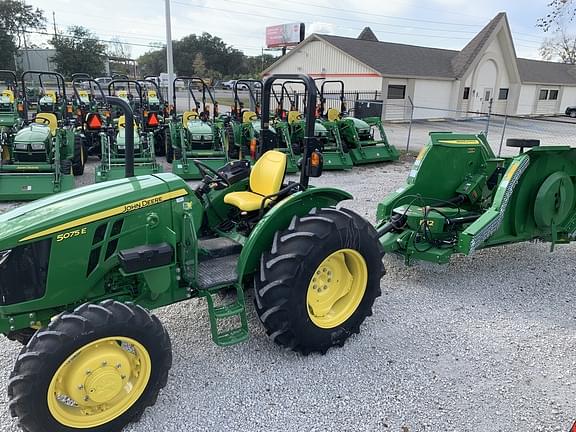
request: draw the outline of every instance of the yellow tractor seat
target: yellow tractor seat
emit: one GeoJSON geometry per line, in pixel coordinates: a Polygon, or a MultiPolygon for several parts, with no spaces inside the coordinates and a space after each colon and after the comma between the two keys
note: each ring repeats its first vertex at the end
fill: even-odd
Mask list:
{"type": "Polygon", "coordinates": [[[197,119],[198,117],[199,116],[197,111],[187,111],[183,113],[182,118],[182,122],[184,126],[186,126],[188,122],[188,121],[197,119]]]}
{"type": "Polygon", "coordinates": [[[34,121],[39,124],[46,125],[50,130],[53,136],[54,135],[58,126],[58,121],[56,115],[52,113],[38,113],[36,116],[34,121]]]}
{"type": "Polygon", "coordinates": [[[53,103],[57,102],[57,96],[55,91],[51,90],[49,91],[45,91],[45,96],[51,98],[53,103]]]}
{"type": "Polygon", "coordinates": [[[302,117],[300,112],[298,111],[290,111],[288,114],[288,123],[291,124],[301,119],[302,117]]]}
{"type": "MultiPolygon", "coordinates": [[[[118,128],[125,128],[126,123],[125,116],[123,115],[118,118],[118,128]]],[[[134,129],[136,130],[137,128],[137,124],[134,120],[134,129]]]]}
{"type": "Polygon", "coordinates": [[[334,108],[330,108],[327,112],[327,117],[328,121],[332,122],[340,119],[340,112],[338,109],[334,108]]]}
{"type": "Polygon", "coordinates": [[[90,97],[88,92],[86,91],[79,91],[78,94],[81,101],[85,103],[89,103],[90,101],[90,97]]]}
{"type": "Polygon", "coordinates": [[[13,91],[9,89],[4,89],[0,95],[1,96],[4,98],[7,98],[8,102],[13,104],[15,99],[13,91]]]}
{"type": "MultiPolygon", "coordinates": [[[[250,176],[250,191],[232,192],[225,195],[224,202],[236,207],[242,211],[248,212],[260,210],[264,201],[265,197],[276,194],[280,191],[286,170],[287,162],[287,155],[282,152],[271,150],[263,154],[253,167],[250,176]]],[[[275,199],[267,199],[264,207],[271,205],[275,199]]]]}
{"type": "Polygon", "coordinates": [[[242,122],[244,123],[248,123],[252,121],[257,119],[258,117],[256,113],[251,111],[245,111],[242,116],[242,122]]]}

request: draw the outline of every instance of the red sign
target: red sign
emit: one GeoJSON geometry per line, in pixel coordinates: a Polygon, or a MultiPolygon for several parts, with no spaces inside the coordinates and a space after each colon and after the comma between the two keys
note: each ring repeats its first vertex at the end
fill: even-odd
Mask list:
{"type": "Polygon", "coordinates": [[[294,46],[301,42],[304,36],[304,23],[291,23],[289,24],[279,25],[268,27],[266,29],[266,44],[268,48],[294,46]]]}

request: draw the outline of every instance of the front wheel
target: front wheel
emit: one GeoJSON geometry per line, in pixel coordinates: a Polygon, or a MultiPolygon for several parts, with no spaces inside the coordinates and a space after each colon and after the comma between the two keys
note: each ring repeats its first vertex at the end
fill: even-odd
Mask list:
{"type": "Polygon", "coordinates": [[[157,318],[142,308],[133,304],[108,300],[98,304],[84,304],[72,312],[61,314],[44,329],[39,330],[21,352],[16,362],[8,387],[9,405],[12,416],[17,417],[23,430],[30,432],[91,432],[120,431],[126,424],[139,418],[146,407],[154,404],[161,388],[165,386],[172,359],[170,338],[157,318]]]}
{"type": "Polygon", "coordinates": [[[255,300],[257,313],[267,332],[276,343],[302,353],[318,352],[325,353],[331,346],[342,346],[350,335],[358,332],[363,321],[372,314],[372,306],[376,297],[380,295],[380,280],[384,273],[382,260],[383,252],[374,228],[360,216],[346,209],[323,208],[313,210],[304,217],[294,217],[288,229],[276,232],[271,250],[262,255],[260,271],[255,278],[255,300]]]}

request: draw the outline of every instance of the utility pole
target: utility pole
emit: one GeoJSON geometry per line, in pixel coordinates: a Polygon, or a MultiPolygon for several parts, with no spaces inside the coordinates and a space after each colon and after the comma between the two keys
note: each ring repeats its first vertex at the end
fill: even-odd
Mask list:
{"type": "Polygon", "coordinates": [[[170,6],[170,0],[165,0],[165,7],[166,29],[166,42],[167,62],[168,84],[168,100],[169,105],[172,105],[174,100],[173,87],[174,72],[173,69],[173,59],[172,42],[171,29],[170,6]]]}
{"type": "Polygon", "coordinates": [[[54,35],[55,40],[57,37],[57,29],[55,16],[55,12],[53,10],[53,21],[54,35]]]}
{"type": "MultiPolygon", "coordinates": [[[[23,38],[23,41],[25,52],[27,63],[27,69],[29,70],[31,69],[30,62],[29,54],[27,44],[26,35],[26,31],[24,27],[22,27],[21,30],[23,38]]],[[[25,7],[26,5],[25,0],[22,1],[22,2],[25,7]]]]}

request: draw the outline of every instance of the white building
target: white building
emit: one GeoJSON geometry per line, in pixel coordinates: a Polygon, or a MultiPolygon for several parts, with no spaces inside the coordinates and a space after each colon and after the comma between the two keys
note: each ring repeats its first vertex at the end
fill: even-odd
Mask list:
{"type": "Polygon", "coordinates": [[[487,112],[491,100],[492,112],[525,115],[563,113],[568,105],[576,105],[576,69],[574,65],[517,58],[506,13],[499,13],[460,51],[440,49],[384,42],[380,42],[368,27],[356,38],[313,34],[264,71],[264,75],[280,73],[303,73],[318,77],[343,80],[347,91],[381,91],[386,98],[383,115],[386,119],[407,118],[412,103],[415,107],[414,118],[453,117],[467,116],[463,112],[487,112]]]}

